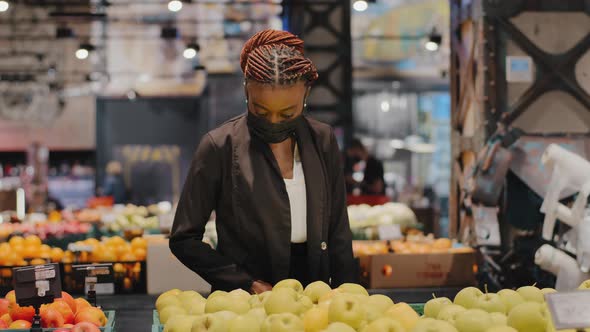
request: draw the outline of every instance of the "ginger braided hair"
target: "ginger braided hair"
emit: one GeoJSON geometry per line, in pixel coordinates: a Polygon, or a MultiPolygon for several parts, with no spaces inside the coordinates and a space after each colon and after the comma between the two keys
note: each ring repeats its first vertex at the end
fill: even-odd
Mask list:
{"type": "Polygon", "coordinates": [[[242,50],[240,58],[240,64],[246,80],[252,80],[264,84],[287,85],[303,80],[307,85],[311,85],[319,77],[316,68],[310,60],[304,56],[303,40],[288,32],[268,29],[259,32],[250,38],[245,44],[242,50]]]}

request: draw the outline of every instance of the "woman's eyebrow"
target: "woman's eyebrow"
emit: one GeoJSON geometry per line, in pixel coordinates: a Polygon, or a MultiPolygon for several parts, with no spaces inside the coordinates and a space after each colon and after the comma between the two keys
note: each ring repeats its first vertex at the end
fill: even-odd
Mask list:
{"type": "MultiPolygon", "coordinates": [[[[267,111],[271,111],[268,108],[258,103],[254,102],[253,101],[253,105],[257,107],[261,108],[267,111]]],[[[278,111],[279,112],[283,112],[291,109],[296,107],[296,105],[292,105],[278,111]]]]}

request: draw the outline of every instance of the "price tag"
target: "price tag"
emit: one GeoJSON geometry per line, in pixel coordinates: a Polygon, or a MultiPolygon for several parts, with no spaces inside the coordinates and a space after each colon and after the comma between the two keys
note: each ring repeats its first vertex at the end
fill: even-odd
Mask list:
{"type": "Polygon", "coordinates": [[[75,244],[74,243],[70,243],[68,246],[68,250],[74,252],[92,252],[92,246],[75,244]]]}
{"type": "MultiPolygon", "coordinates": [[[[97,283],[95,286],[95,291],[97,295],[113,295],[115,292],[115,287],[114,283],[97,283]]],[[[86,283],[85,288],[85,293],[88,293],[89,287],[86,283]]]]}
{"type": "Polygon", "coordinates": [[[44,280],[51,279],[55,278],[56,274],[56,271],[53,269],[42,269],[44,270],[39,270],[35,271],[35,279],[38,280],[44,280]]]}
{"type": "Polygon", "coordinates": [[[506,80],[509,82],[532,82],[534,78],[533,75],[533,62],[531,57],[525,56],[506,56],[506,80]]]}
{"type": "Polygon", "coordinates": [[[378,231],[379,239],[382,240],[395,240],[403,238],[403,236],[401,230],[400,225],[394,224],[392,225],[384,225],[378,226],[378,231]]]}
{"type": "Polygon", "coordinates": [[[590,327],[590,290],[579,290],[581,291],[566,292],[546,294],[545,296],[556,330],[569,329],[582,329],[590,327]]]}

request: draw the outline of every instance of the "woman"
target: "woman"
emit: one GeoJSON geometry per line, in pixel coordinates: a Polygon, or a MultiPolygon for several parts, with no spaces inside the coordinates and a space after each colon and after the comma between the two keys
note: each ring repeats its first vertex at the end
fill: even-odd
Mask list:
{"type": "Polygon", "coordinates": [[[335,286],[356,280],[345,197],[345,187],[337,143],[330,127],[302,115],[311,84],[319,77],[315,67],[303,54],[303,41],[286,31],[266,30],[254,35],[244,46],[240,60],[245,79],[247,113],[229,121],[204,136],[196,152],[178,205],[170,240],[170,249],[182,262],[209,282],[214,290],[229,290],[241,288],[257,294],[272,289],[273,284],[283,279],[294,278],[305,284],[320,279],[335,286]],[[216,211],[218,246],[215,251],[202,241],[204,227],[212,210],[216,211]]]}

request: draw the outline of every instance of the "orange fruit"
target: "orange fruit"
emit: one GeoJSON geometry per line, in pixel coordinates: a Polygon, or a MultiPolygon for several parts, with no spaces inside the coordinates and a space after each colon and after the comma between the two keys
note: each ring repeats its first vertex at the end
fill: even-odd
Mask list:
{"type": "Polygon", "coordinates": [[[28,235],[24,240],[24,245],[28,247],[30,246],[37,247],[41,246],[42,242],[40,238],[38,236],[34,235],[28,235]]]}
{"type": "Polygon", "coordinates": [[[30,265],[42,265],[47,263],[46,260],[38,258],[34,258],[36,259],[31,260],[30,265]]]}
{"type": "Polygon", "coordinates": [[[24,249],[22,253],[23,257],[26,258],[30,259],[39,257],[39,252],[37,247],[33,246],[26,246],[28,247],[24,247],[24,249]]]}
{"type": "Polygon", "coordinates": [[[432,247],[435,249],[450,249],[452,246],[452,242],[450,239],[446,238],[439,238],[441,239],[437,239],[433,242],[432,247]]]}
{"type": "Polygon", "coordinates": [[[132,262],[137,261],[137,257],[131,252],[127,252],[120,256],[119,255],[120,259],[118,260],[125,262],[132,262]]]}
{"type": "Polygon", "coordinates": [[[125,268],[124,268],[123,264],[119,263],[117,263],[113,265],[113,269],[115,273],[123,273],[125,272],[125,268]]]}
{"type": "Polygon", "coordinates": [[[64,255],[64,251],[60,248],[53,248],[50,253],[51,262],[58,263],[63,259],[64,255]]]}
{"type": "Polygon", "coordinates": [[[18,246],[18,245],[23,246],[24,244],[24,238],[20,236],[13,236],[9,241],[9,243],[11,247],[18,246]]]}
{"type": "Polygon", "coordinates": [[[50,253],[52,249],[49,245],[44,244],[42,245],[41,245],[39,249],[41,253],[50,253]]]}
{"type": "Polygon", "coordinates": [[[108,262],[116,262],[117,260],[117,256],[115,251],[113,250],[106,250],[101,253],[99,261],[108,262]]]}
{"type": "Polygon", "coordinates": [[[131,242],[131,247],[134,249],[143,248],[141,249],[146,249],[147,247],[147,241],[145,238],[141,237],[135,237],[131,242]]]}
{"type": "Polygon", "coordinates": [[[12,252],[18,254],[19,256],[23,256],[25,251],[25,247],[22,245],[16,245],[12,247],[12,252]]]}
{"type": "Polygon", "coordinates": [[[115,247],[115,252],[118,257],[120,257],[126,254],[131,253],[131,247],[127,244],[122,244],[124,245],[119,245],[115,247]]]}
{"type": "Polygon", "coordinates": [[[126,243],[126,242],[122,237],[118,236],[115,236],[108,239],[107,239],[105,244],[108,246],[115,246],[125,245],[126,243]]]}
{"type": "Polygon", "coordinates": [[[143,261],[146,259],[147,253],[145,249],[143,248],[138,248],[133,250],[133,254],[137,257],[137,260],[142,261],[143,261]]]}

